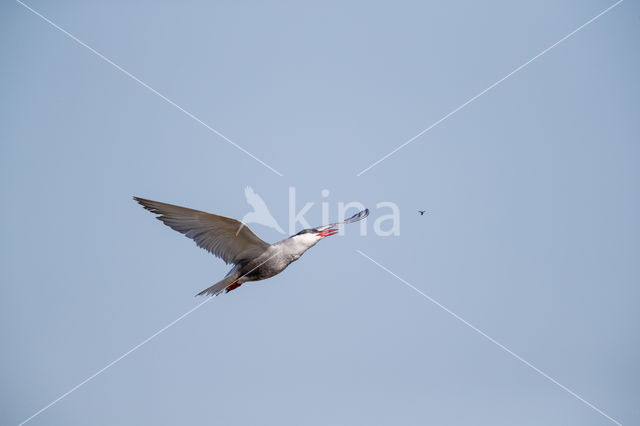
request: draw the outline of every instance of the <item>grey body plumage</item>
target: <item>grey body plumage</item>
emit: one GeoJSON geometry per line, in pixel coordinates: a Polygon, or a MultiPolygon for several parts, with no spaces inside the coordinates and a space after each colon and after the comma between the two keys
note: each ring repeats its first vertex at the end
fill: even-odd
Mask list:
{"type": "Polygon", "coordinates": [[[168,226],[194,240],[197,245],[234,266],[223,280],[202,291],[197,295],[216,295],[224,291],[231,291],[246,282],[263,280],[277,275],[322,239],[337,233],[336,226],[350,223],[364,219],[368,216],[370,210],[366,209],[341,222],[303,230],[288,238],[273,244],[268,244],[255,235],[244,223],[231,218],[150,200],[134,197],[144,208],[159,216],[156,217],[168,226]]]}

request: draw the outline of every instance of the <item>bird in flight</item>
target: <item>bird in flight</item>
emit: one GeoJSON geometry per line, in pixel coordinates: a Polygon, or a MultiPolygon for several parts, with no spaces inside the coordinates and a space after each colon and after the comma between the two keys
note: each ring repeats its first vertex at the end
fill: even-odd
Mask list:
{"type": "Polygon", "coordinates": [[[154,214],[166,225],[194,240],[197,245],[228,263],[235,265],[223,279],[196,295],[217,295],[224,291],[229,292],[249,281],[258,281],[272,277],[283,271],[289,264],[297,260],[305,252],[324,238],[338,233],[337,226],[362,220],[368,216],[370,210],[366,209],[341,222],[303,230],[288,238],[273,244],[265,242],[252,232],[245,224],[235,219],[151,200],[134,197],[135,201],[154,214]]]}
{"type": "Polygon", "coordinates": [[[417,211],[419,212],[421,216],[425,214],[424,213],[427,211],[421,210],[417,211]]]}

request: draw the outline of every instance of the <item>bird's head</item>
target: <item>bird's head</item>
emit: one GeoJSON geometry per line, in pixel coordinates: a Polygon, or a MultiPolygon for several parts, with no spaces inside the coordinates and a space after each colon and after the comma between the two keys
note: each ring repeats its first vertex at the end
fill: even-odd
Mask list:
{"type": "Polygon", "coordinates": [[[294,235],[294,237],[299,237],[306,238],[313,237],[314,239],[319,238],[323,238],[337,234],[339,232],[337,228],[331,227],[325,230],[323,226],[322,228],[315,228],[305,229],[301,231],[294,235]]]}
{"type": "Polygon", "coordinates": [[[305,229],[292,236],[291,238],[300,243],[306,245],[313,245],[322,239],[336,234],[339,232],[338,229],[332,227],[327,229],[321,228],[320,229],[316,228],[305,229]]]}

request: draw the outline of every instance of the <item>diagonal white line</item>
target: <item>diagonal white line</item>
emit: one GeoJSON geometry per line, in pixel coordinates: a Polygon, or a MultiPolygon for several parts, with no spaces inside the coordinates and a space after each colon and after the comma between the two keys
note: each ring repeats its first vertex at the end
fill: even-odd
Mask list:
{"type": "Polygon", "coordinates": [[[108,364],[104,367],[81,382],[35,413],[20,423],[19,426],[22,426],[49,408],[75,391],[79,388],[99,375],[153,339],[199,308],[212,299],[208,298],[191,309],[143,341],[108,364]]]}
{"type": "Polygon", "coordinates": [[[77,43],[86,48],[97,56],[117,69],[150,91],[203,126],[223,139],[279,176],[284,175],[236,143],[214,128],[209,125],[193,114],[185,109],[132,74],[102,54],[67,31],[20,0],[15,1],[34,14],[42,19],[77,43]]]}
{"type": "MultiPolygon", "coordinates": [[[[79,388],[93,379],[135,351],[165,331],[195,311],[209,301],[214,297],[210,297],[205,300],[194,307],[149,337],[138,344],[128,351],[72,388],[32,415],[17,425],[22,426],[75,391],[79,388]]],[[[238,278],[238,279],[247,275],[270,260],[279,253],[276,253],[238,278]]]]}
{"type": "Polygon", "coordinates": [[[512,71],[488,87],[465,102],[402,144],[357,174],[358,177],[388,158],[444,121],[462,109],[524,68],[557,46],[611,10],[625,0],[618,0],[618,1],[556,42],[539,53],[535,56],[512,71]]]}
{"type": "Polygon", "coordinates": [[[446,312],[506,352],[532,369],[576,398],[614,423],[621,426],[623,425],[614,419],[567,387],[560,383],[544,372],[526,360],[467,321],[422,291],[364,253],[359,250],[355,250],[361,255],[403,283],[446,312]]]}

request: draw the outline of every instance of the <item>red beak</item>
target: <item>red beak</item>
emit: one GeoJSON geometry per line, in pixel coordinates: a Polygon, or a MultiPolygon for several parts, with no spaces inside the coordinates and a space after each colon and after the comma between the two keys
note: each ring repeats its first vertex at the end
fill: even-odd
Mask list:
{"type": "Polygon", "coordinates": [[[331,236],[336,234],[340,231],[339,230],[335,228],[331,228],[331,229],[326,230],[316,234],[316,235],[324,238],[325,237],[331,236]]]}

